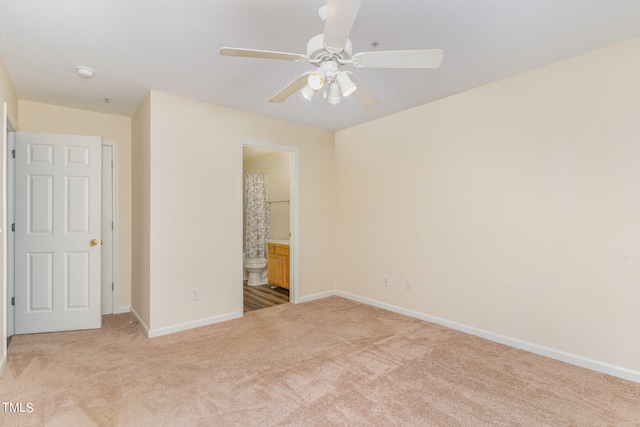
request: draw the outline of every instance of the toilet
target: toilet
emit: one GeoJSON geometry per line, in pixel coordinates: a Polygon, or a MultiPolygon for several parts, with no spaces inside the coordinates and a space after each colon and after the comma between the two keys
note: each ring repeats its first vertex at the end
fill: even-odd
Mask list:
{"type": "Polygon", "coordinates": [[[252,286],[257,286],[268,283],[267,258],[256,258],[254,259],[245,259],[244,266],[248,274],[247,285],[252,286]]]}

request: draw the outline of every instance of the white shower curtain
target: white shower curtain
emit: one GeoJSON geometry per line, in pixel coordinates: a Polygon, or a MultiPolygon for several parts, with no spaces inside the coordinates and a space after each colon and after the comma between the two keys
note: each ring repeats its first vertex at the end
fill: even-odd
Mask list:
{"type": "Polygon", "coordinates": [[[267,242],[270,237],[270,222],[268,198],[267,177],[265,173],[261,172],[247,172],[245,176],[245,181],[247,197],[245,237],[245,248],[246,258],[267,258],[267,242]]]}

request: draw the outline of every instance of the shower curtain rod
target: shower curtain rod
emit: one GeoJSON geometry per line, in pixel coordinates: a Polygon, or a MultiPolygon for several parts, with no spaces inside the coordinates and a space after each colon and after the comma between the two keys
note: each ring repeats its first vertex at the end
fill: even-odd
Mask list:
{"type": "Polygon", "coordinates": [[[284,200],[280,201],[273,201],[267,202],[268,204],[279,203],[288,203],[291,201],[289,200],[284,200]]]}

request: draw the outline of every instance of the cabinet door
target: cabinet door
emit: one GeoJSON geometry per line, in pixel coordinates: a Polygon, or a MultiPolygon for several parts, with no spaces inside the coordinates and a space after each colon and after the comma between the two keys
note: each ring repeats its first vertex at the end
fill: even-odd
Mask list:
{"type": "Polygon", "coordinates": [[[289,257],[287,256],[282,256],[282,283],[283,281],[282,287],[288,289],[290,289],[290,278],[289,257]]]}
{"type": "Polygon", "coordinates": [[[268,282],[274,285],[280,286],[282,278],[281,277],[281,268],[279,260],[279,256],[275,254],[268,254],[268,282]]]}

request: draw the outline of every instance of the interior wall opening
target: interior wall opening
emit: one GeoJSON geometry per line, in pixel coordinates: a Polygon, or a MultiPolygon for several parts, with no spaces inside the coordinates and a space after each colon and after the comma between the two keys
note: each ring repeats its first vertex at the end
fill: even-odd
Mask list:
{"type": "Polygon", "coordinates": [[[295,302],[297,283],[294,273],[297,260],[293,250],[296,246],[293,242],[297,225],[297,209],[295,189],[297,185],[296,151],[291,148],[262,143],[242,143],[242,226],[243,270],[242,297],[244,313],[288,302],[295,302]]]}
{"type": "MultiPolygon", "coordinates": [[[[118,229],[117,210],[117,141],[102,140],[101,163],[98,167],[101,171],[101,183],[102,197],[100,206],[101,210],[102,229],[100,238],[101,244],[101,302],[100,315],[115,314],[122,312],[118,301],[118,262],[117,258],[118,244],[117,233],[118,229]]],[[[16,252],[15,232],[7,233],[6,267],[5,271],[7,284],[6,289],[6,326],[7,336],[10,337],[16,333],[15,306],[12,299],[16,296],[16,273],[15,260],[16,252]]],[[[16,148],[16,136],[22,133],[13,131],[8,133],[6,152],[7,163],[6,168],[6,227],[10,232],[17,219],[15,214],[16,199],[15,195],[16,171],[13,153],[16,148]]],[[[42,133],[43,138],[53,134],[42,133]]]]}

